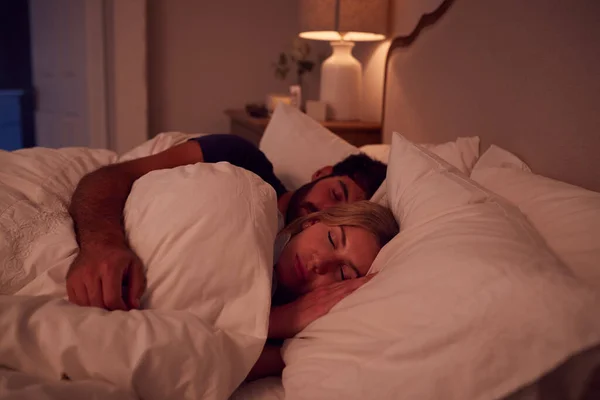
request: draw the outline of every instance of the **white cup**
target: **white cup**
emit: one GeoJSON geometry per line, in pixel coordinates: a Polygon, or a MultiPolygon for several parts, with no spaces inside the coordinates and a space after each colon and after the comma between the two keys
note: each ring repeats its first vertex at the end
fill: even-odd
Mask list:
{"type": "Polygon", "coordinates": [[[268,94],[267,97],[266,102],[266,106],[269,113],[270,114],[272,114],[274,110],[279,103],[283,103],[289,105],[292,103],[292,98],[290,95],[282,94],[268,94]]]}

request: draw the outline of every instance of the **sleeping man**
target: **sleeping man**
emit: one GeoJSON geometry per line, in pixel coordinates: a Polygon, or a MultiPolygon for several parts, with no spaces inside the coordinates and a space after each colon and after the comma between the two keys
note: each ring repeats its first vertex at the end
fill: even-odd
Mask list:
{"type": "Polygon", "coordinates": [[[123,210],[133,184],[137,179],[154,170],[167,169],[200,162],[212,163],[225,161],[255,173],[274,188],[277,195],[279,212],[284,216],[286,225],[300,217],[340,204],[357,202],[371,197],[385,178],[386,165],[361,154],[351,156],[333,166],[324,166],[313,174],[312,181],[294,191],[288,191],[274,174],[272,164],[260,150],[245,140],[233,135],[209,135],[194,139],[154,155],[104,167],[85,176],[80,182],[73,195],[69,211],[73,219],[77,240],[80,250],[67,275],[67,289],[69,300],[77,305],[98,307],[110,310],[126,310],[139,307],[139,301],[145,289],[145,277],[142,263],[134,252],[128,246],[123,225],[123,210]]]}

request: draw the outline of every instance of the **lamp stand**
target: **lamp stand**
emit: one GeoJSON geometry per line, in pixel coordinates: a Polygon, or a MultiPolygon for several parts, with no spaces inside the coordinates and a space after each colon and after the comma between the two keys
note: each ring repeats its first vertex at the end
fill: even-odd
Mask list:
{"type": "Polygon", "coordinates": [[[327,104],[328,112],[328,117],[335,120],[358,120],[360,117],[360,106],[362,95],[362,68],[360,63],[352,54],[353,42],[345,41],[335,41],[330,43],[333,51],[330,57],[323,62],[321,70],[320,100],[327,104]]]}

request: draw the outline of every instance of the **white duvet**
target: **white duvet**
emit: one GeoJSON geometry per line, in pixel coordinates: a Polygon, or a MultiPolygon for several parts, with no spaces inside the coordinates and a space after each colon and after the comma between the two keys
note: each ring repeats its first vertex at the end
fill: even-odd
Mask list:
{"type": "Polygon", "coordinates": [[[81,176],[105,164],[154,153],[185,139],[184,135],[162,135],[122,158],[103,150],[73,149],[36,149],[0,154],[0,363],[0,398],[96,398],[193,399],[226,399],[241,382],[260,354],[267,332],[272,262],[272,244],[277,230],[276,199],[273,189],[253,174],[225,163],[195,165],[151,173],[136,182],[126,205],[125,224],[130,243],[147,268],[148,287],[140,311],[114,312],[76,306],[66,302],[65,275],[77,251],[72,225],[66,209],[71,194],[81,176]]]}

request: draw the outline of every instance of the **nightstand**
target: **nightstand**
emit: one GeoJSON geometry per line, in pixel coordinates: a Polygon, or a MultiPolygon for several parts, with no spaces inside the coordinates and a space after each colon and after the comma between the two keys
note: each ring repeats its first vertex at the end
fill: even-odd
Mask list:
{"type": "MultiPolygon", "coordinates": [[[[323,121],[321,124],[338,136],[352,144],[358,147],[369,144],[380,144],[382,140],[381,129],[381,124],[372,122],[354,121],[323,121]]],[[[250,116],[243,110],[233,110],[231,109],[224,112],[230,119],[230,133],[240,136],[248,140],[257,145],[261,138],[269,121],[269,118],[255,118],[250,116]]]]}

